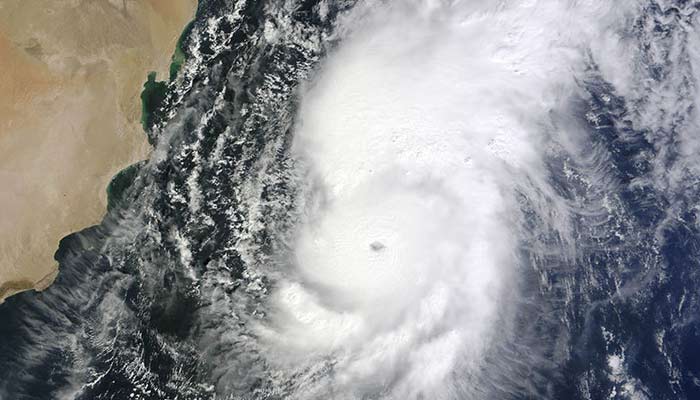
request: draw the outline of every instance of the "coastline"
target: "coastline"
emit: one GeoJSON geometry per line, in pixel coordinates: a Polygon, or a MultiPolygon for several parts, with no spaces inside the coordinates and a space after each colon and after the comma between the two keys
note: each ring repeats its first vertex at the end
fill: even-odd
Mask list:
{"type": "Polygon", "coordinates": [[[98,223],[113,205],[108,192],[117,177],[147,157],[151,149],[142,126],[140,96],[148,71],[155,71],[161,76],[168,76],[176,59],[182,34],[186,30],[196,11],[197,0],[142,0],[127,3],[108,1],[81,5],[45,0],[11,0],[0,5],[0,69],[8,73],[0,80],[0,89],[9,95],[0,105],[0,182],[6,189],[0,196],[0,204],[7,212],[8,218],[0,222],[0,305],[8,297],[29,290],[42,291],[49,287],[59,272],[54,256],[60,240],[71,233],[98,223]],[[65,20],[72,20],[71,30],[54,31],[65,20]]]}

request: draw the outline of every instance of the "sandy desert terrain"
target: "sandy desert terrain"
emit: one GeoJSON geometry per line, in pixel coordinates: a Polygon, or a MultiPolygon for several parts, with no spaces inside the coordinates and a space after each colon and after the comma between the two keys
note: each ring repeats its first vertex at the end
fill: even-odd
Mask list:
{"type": "Polygon", "coordinates": [[[140,122],[141,106],[140,93],[148,71],[157,71],[159,78],[165,78],[178,37],[196,9],[196,0],[0,0],[0,210],[0,302],[10,295],[29,289],[43,290],[51,284],[58,272],[53,256],[60,239],[70,233],[99,222],[104,214],[107,200],[105,190],[112,176],[126,166],[147,156],[149,147],[140,122]]]}

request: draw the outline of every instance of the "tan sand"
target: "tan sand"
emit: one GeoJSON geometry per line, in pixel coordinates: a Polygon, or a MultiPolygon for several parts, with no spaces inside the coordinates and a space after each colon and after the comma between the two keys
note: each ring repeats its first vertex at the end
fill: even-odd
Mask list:
{"type": "Polygon", "coordinates": [[[149,148],[140,124],[140,92],[148,71],[157,71],[161,79],[166,78],[171,56],[181,32],[194,13],[197,0],[0,0],[0,303],[8,296],[29,289],[42,290],[50,285],[57,273],[57,266],[53,258],[59,240],[68,234],[99,222],[105,213],[107,185],[113,175],[126,166],[147,156],[149,148]]]}

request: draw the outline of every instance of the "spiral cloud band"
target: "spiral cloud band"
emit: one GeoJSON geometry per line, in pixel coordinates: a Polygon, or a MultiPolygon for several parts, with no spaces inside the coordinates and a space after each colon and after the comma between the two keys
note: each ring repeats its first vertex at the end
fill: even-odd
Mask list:
{"type": "MultiPolygon", "coordinates": [[[[565,115],[594,43],[605,37],[607,25],[624,16],[621,4],[604,6],[593,2],[414,1],[391,4],[366,2],[343,21],[348,31],[305,93],[296,136],[296,150],[315,183],[304,195],[310,197],[295,247],[295,273],[279,287],[274,301],[275,323],[271,340],[286,361],[306,365],[331,361],[333,373],[308,390],[328,391],[356,399],[377,392],[388,398],[451,398],[478,394],[477,383],[489,379],[488,352],[509,336],[504,330],[519,299],[517,283],[521,256],[517,225],[522,218],[516,194],[532,195],[532,200],[554,199],[543,164],[548,139],[576,145],[575,126],[553,128],[553,114],[565,115]]],[[[559,215],[544,216],[552,230],[566,231],[566,210],[559,215]]]]}

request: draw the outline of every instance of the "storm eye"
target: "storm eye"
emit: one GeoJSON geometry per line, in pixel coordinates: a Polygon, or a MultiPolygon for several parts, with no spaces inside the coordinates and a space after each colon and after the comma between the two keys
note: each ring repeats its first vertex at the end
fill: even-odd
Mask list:
{"type": "Polygon", "coordinates": [[[384,244],[378,241],[373,241],[369,246],[372,251],[378,252],[383,250],[387,247],[384,244]]]}

